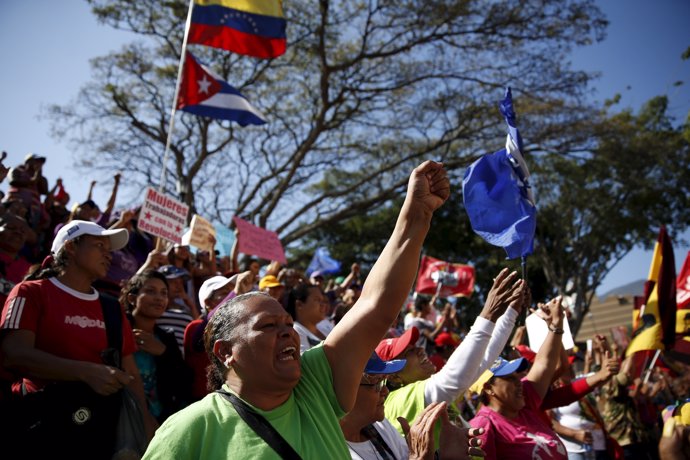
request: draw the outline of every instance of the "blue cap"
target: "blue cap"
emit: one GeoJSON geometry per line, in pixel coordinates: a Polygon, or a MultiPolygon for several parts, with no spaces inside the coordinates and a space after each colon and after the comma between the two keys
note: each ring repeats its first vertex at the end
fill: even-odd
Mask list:
{"type": "Polygon", "coordinates": [[[529,367],[529,363],[526,359],[521,357],[511,361],[508,361],[502,358],[498,358],[494,363],[490,369],[490,371],[494,376],[499,377],[507,376],[512,374],[516,372],[520,372],[525,370],[529,367]]]}
{"type": "Polygon", "coordinates": [[[378,355],[374,352],[365,366],[364,373],[371,374],[392,374],[398,372],[403,369],[406,364],[406,359],[399,359],[388,361],[384,361],[378,357],[378,355]]]}
{"type": "Polygon", "coordinates": [[[173,265],[165,265],[158,268],[158,272],[162,273],[167,279],[174,279],[182,277],[188,278],[189,276],[188,271],[182,268],[176,267],[173,265]]]}

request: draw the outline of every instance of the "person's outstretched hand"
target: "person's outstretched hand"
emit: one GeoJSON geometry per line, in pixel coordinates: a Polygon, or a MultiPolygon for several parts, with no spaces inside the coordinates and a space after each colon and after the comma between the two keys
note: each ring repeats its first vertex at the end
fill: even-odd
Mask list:
{"type": "Polygon", "coordinates": [[[562,296],[558,296],[544,304],[538,304],[538,309],[534,312],[545,321],[550,328],[562,329],[564,318],[564,308],[562,305],[562,296]]]}
{"type": "Polygon", "coordinates": [[[446,201],[450,194],[450,183],[445,169],[442,164],[429,160],[414,169],[409,179],[407,191],[408,196],[416,206],[420,206],[427,212],[432,213],[442,205],[446,201]]]}
{"type": "Polygon", "coordinates": [[[620,364],[615,356],[612,356],[611,352],[607,350],[604,355],[600,370],[598,372],[604,382],[608,381],[620,371],[620,364]]]}
{"type": "Polygon", "coordinates": [[[441,417],[441,413],[446,410],[446,402],[439,403],[430,403],[424,410],[414,421],[411,427],[405,417],[398,417],[398,420],[402,427],[409,450],[409,460],[430,460],[434,458],[434,443],[433,428],[436,421],[441,417]]]}
{"type": "Polygon", "coordinates": [[[458,426],[452,423],[448,416],[447,410],[443,410],[440,417],[441,423],[441,430],[439,450],[439,458],[442,460],[468,460],[474,457],[485,457],[485,453],[481,448],[481,439],[477,437],[484,433],[484,428],[466,428],[458,426]]]}
{"type": "Polygon", "coordinates": [[[511,303],[515,303],[523,295],[522,290],[524,281],[519,279],[516,271],[509,272],[508,268],[504,268],[496,277],[490,290],[480,316],[494,322],[502,315],[511,303]]]}

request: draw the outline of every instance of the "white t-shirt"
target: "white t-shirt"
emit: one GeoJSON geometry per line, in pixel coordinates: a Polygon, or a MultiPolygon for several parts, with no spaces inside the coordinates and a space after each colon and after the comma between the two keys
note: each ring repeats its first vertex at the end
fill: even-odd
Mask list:
{"type": "Polygon", "coordinates": [[[317,336],[310,331],[303,325],[295,320],[293,328],[299,334],[300,338],[300,354],[301,354],[320,343],[323,339],[317,336]]]}
{"type": "Polygon", "coordinates": [[[434,324],[431,322],[421,317],[413,317],[411,321],[410,320],[410,325],[407,329],[414,326],[420,331],[420,335],[416,345],[422,348],[426,348],[427,341],[427,337],[423,333],[425,330],[431,333],[434,329],[434,324]]]}
{"type": "Polygon", "coordinates": [[[333,323],[329,318],[325,318],[316,325],[317,329],[325,336],[329,336],[328,335],[334,327],[333,323]]]}
{"type": "MultiPolygon", "coordinates": [[[[390,423],[386,418],[382,421],[373,423],[375,428],[391,451],[394,455],[395,459],[407,459],[409,456],[409,449],[404,439],[390,423]]],[[[346,441],[352,460],[379,460],[381,457],[371,441],[359,442],[354,442],[346,441]]]]}
{"type": "MultiPolygon", "coordinates": [[[[566,427],[576,430],[586,430],[592,433],[594,450],[606,450],[605,438],[602,430],[597,428],[596,424],[583,416],[581,408],[577,400],[569,405],[557,408],[552,411],[554,420],[566,427]]],[[[584,452],[584,444],[576,441],[572,438],[563,437],[558,435],[569,453],[579,453],[584,452]]]]}

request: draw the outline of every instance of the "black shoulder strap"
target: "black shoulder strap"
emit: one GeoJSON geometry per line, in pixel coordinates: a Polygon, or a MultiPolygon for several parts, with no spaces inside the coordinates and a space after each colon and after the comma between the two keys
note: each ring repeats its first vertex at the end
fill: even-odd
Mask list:
{"type": "Polygon", "coordinates": [[[107,294],[99,293],[99,298],[102,308],[108,343],[108,349],[104,351],[104,361],[108,364],[121,368],[121,360],[123,340],[122,339],[122,311],[119,302],[113,297],[107,294]]]}
{"type": "Polygon", "coordinates": [[[285,440],[265,418],[256,412],[243,401],[233,394],[223,390],[217,390],[217,392],[232,404],[238,414],[249,427],[267,443],[281,458],[289,460],[300,460],[301,458],[297,452],[285,440]]]}
{"type": "Polygon", "coordinates": [[[379,455],[382,459],[387,460],[395,460],[395,455],[392,451],[376,428],[371,424],[361,430],[366,434],[379,455]]]}

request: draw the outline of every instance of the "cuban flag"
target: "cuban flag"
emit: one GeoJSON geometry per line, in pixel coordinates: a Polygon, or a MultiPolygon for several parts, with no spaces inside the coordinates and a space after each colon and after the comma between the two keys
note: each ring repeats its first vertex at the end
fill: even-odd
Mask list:
{"type": "Polygon", "coordinates": [[[188,42],[227,50],[236,53],[266,59],[275,58],[285,53],[286,49],[286,23],[282,9],[282,1],[278,0],[194,0],[191,22],[188,34],[188,42]]]}
{"type": "Polygon", "coordinates": [[[214,76],[211,71],[200,65],[190,52],[186,52],[183,74],[178,96],[177,109],[200,116],[219,119],[234,121],[243,126],[250,124],[261,125],[267,122],[263,114],[250,104],[240,92],[226,82],[214,76]]]}
{"type": "Polygon", "coordinates": [[[533,243],[536,227],[536,208],[529,181],[529,171],[522,155],[522,140],[515,124],[515,113],[513,109],[511,89],[507,88],[504,99],[499,103],[499,109],[508,124],[508,132],[505,149],[481,157],[468,168],[463,179],[463,199],[473,230],[487,242],[505,249],[509,259],[525,257],[533,252],[533,243]]]}

